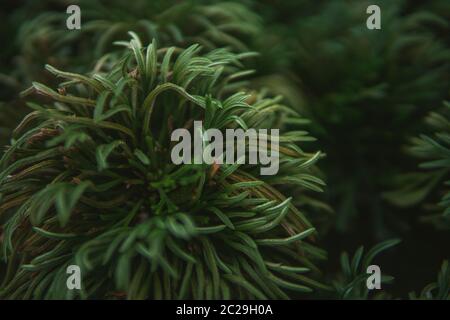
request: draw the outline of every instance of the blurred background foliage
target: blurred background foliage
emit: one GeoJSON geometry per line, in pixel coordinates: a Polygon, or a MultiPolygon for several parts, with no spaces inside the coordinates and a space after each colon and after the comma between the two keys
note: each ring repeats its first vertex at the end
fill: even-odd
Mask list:
{"type": "Polygon", "coordinates": [[[448,104],[450,90],[450,2],[445,0],[417,1],[304,0],[182,1],[171,0],[159,1],[21,1],[7,0],[2,2],[0,35],[3,45],[0,54],[0,144],[8,144],[10,131],[27,111],[17,94],[33,81],[48,83],[55,80],[43,68],[46,63],[75,72],[89,72],[99,67],[92,63],[109,51],[122,49],[109,46],[113,41],[125,39],[128,31],[135,31],[146,44],[155,37],[161,45],[184,46],[198,42],[207,50],[225,45],[235,51],[257,51],[260,56],[246,63],[256,71],[249,86],[268,87],[276,94],[283,94],[288,103],[311,120],[309,130],[317,140],[311,144],[311,150],[321,150],[327,154],[320,164],[321,176],[328,184],[319,201],[304,197],[313,208],[309,218],[319,225],[323,245],[330,254],[326,267],[329,279],[335,283],[337,298],[366,298],[369,294],[360,287],[361,272],[359,261],[363,255],[360,245],[371,247],[384,240],[398,237],[404,241],[382,254],[375,262],[396,278],[389,286],[390,297],[406,297],[409,292],[423,292],[409,295],[413,298],[448,297],[448,264],[443,264],[436,283],[427,286],[449,254],[449,189],[450,131],[448,104]],[[66,6],[77,2],[82,7],[82,29],[68,32],[65,26],[66,6]],[[382,11],[382,30],[367,30],[366,24],[368,4],[378,4],[382,11]],[[346,252],[355,252],[351,262],[346,252]]]}
{"type": "MultiPolygon", "coordinates": [[[[400,236],[404,241],[397,248],[387,252],[382,261],[397,276],[392,288],[399,292],[410,286],[407,279],[416,279],[416,283],[425,283],[439,267],[442,258],[448,258],[449,233],[423,223],[424,217],[430,217],[430,213],[425,207],[436,206],[440,198],[428,199],[434,195],[445,192],[442,182],[449,178],[443,163],[431,174],[430,170],[417,174],[418,166],[423,161],[410,153],[411,139],[424,133],[435,134],[425,120],[429,113],[437,110],[449,96],[450,62],[448,17],[450,10],[449,1],[375,1],[382,9],[382,31],[367,30],[365,10],[371,1],[291,1],[262,1],[257,4],[268,20],[266,34],[274,30],[266,48],[264,41],[260,41],[263,65],[271,65],[274,69],[266,69],[266,74],[282,72],[293,93],[285,95],[311,120],[311,130],[321,148],[327,155],[321,166],[328,182],[323,200],[335,210],[335,218],[325,237],[330,255],[330,262],[339,260],[339,251],[356,250],[359,243],[372,244],[387,238],[400,236]],[[274,64],[270,63],[276,55],[282,57],[274,64]],[[409,198],[407,206],[401,199],[409,198]],[[428,201],[422,201],[427,193],[428,201]],[[422,256],[417,260],[417,251],[422,256]],[[424,179],[431,182],[426,186],[424,179]]],[[[443,156],[429,151],[435,144],[425,151],[426,157],[438,160],[443,156]]],[[[441,215],[436,225],[442,229],[445,225],[441,215]]],[[[340,267],[335,263],[329,266],[336,271],[340,267]]]]}

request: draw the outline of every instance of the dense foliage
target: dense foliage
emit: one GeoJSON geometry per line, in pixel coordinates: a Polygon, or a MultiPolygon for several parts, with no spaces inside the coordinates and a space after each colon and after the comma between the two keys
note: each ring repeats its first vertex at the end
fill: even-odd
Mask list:
{"type": "Polygon", "coordinates": [[[14,132],[16,140],[2,158],[1,189],[3,196],[1,211],[10,213],[5,225],[3,250],[17,272],[6,279],[1,294],[10,298],[62,298],[71,293],[63,282],[68,264],[77,264],[85,270],[82,297],[105,297],[122,294],[130,298],[270,298],[288,298],[286,291],[310,292],[312,287],[325,287],[302,273],[319,272],[311,260],[323,258],[325,254],[311,243],[315,229],[289,199],[273,187],[280,183],[314,189],[323,182],[309,174],[310,167],[320,156],[320,152],[309,155],[293,143],[309,140],[303,131],[289,132],[280,137],[280,174],[275,177],[258,176],[257,168],[234,165],[173,165],[170,159],[170,133],[175,128],[192,127],[192,121],[204,119],[205,129],[233,127],[274,128],[286,114],[294,121],[295,113],[262,93],[233,92],[233,80],[240,76],[235,70],[244,54],[235,55],[219,48],[200,57],[197,44],[182,51],[174,47],[157,49],[155,41],[144,49],[136,34],[129,44],[129,53],[111,66],[111,70],[88,77],[47,67],[53,74],[68,80],[60,85],[59,93],[40,83],[34,83],[31,90],[54,101],[43,104],[29,104],[35,111],[29,114],[14,132]]]}
{"type": "Polygon", "coordinates": [[[152,298],[228,298],[449,299],[450,179],[449,95],[450,81],[449,1],[444,0],[416,1],[254,0],[75,1],[57,0],[29,1],[4,0],[0,6],[2,48],[0,58],[0,298],[23,298],[152,298]],[[185,127],[193,133],[195,120],[203,121],[203,130],[235,128],[280,129],[280,172],[274,176],[260,176],[259,165],[174,165],[170,160],[172,130],[185,127]],[[67,291],[66,266],[77,263],[83,269],[83,291],[67,291]],[[77,3],[82,9],[82,30],[68,31],[65,25],[67,5],[77,3]],[[383,291],[367,290],[367,268],[371,263],[382,266],[383,291]],[[382,30],[366,29],[367,5],[378,4],[382,11],[382,30]]]}
{"type": "Polygon", "coordinates": [[[382,8],[383,25],[381,33],[366,29],[364,12],[370,1],[319,1],[314,13],[292,20],[279,37],[279,43],[291,57],[288,72],[293,74],[297,96],[295,104],[314,121],[312,129],[321,147],[326,149],[327,157],[323,166],[329,186],[327,200],[337,212],[336,228],[341,231],[359,229],[362,218],[369,222],[368,231],[378,239],[402,229],[403,221],[398,221],[397,209],[387,205],[383,198],[383,193],[391,188],[392,175],[398,173],[400,167],[414,166],[402,149],[411,136],[421,133],[423,120],[429,111],[449,96],[450,52],[447,39],[441,36],[449,33],[448,20],[422,8],[405,16],[406,6],[402,1],[377,1],[382,8]],[[286,41],[286,35],[291,36],[291,41],[286,41]]]}

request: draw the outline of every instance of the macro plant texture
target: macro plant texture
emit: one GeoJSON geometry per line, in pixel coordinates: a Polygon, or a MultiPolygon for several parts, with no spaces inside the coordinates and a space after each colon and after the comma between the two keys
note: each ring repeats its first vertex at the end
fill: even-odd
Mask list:
{"type": "MultiPolygon", "coordinates": [[[[246,43],[260,28],[259,18],[246,7],[238,3],[228,2],[210,3],[203,1],[134,1],[130,4],[122,1],[61,1],[46,0],[37,2],[26,2],[5,19],[11,21],[4,33],[9,39],[13,33],[5,34],[10,29],[17,29],[14,41],[8,41],[8,50],[4,51],[4,60],[14,65],[13,70],[4,72],[7,66],[0,63],[0,100],[14,100],[20,92],[34,81],[56,84],[53,77],[42,67],[47,63],[58,68],[69,67],[73,71],[84,73],[96,70],[98,60],[121,54],[122,48],[113,45],[114,41],[123,40],[129,31],[134,31],[144,42],[150,42],[154,39],[162,46],[175,46],[186,47],[197,42],[209,51],[218,47],[227,47],[235,51],[247,51],[246,43]],[[70,4],[77,4],[83,8],[83,28],[69,32],[65,26],[67,16],[66,9],[70,4]],[[14,49],[20,53],[13,57],[14,49]]],[[[17,117],[11,119],[5,105],[3,116],[9,120],[0,123],[2,132],[0,136],[1,145],[7,143],[11,132],[18,123],[17,117]]],[[[20,111],[15,113],[20,117],[25,116],[28,111],[21,101],[13,101],[20,111]]]]}
{"type": "MultiPolygon", "coordinates": [[[[4,0],[0,5],[0,237],[0,299],[440,299],[449,299],[450,161],[450,2],[446,0],[415,1],[313,0],[76,0],[4,0]],[[279,129],[279,170],[275,175],[260,175],[264,164],[232,163],[175,164],[170,155],[178,143],[170,138],[175,129],[186,129],[194,137],[201,121],[200,136],[209,129],[228,130],[279,129]],[[69,30],[66,24],[68,5],[81,7],[81,29],[69,30]],[[67,289],[68,265],[81,267],[81,289],[67,289]],[[380,6],[381,29],[372,30],[367,27],[368,5],[380,6]],[[370,266],[380,269],[380,289],[368,287],[370,266]]],[[[246,139],[246,150],[265,144],[246,139]]],[[[268,135],[267,145],[278,146],[278,141],[268,135]]],[[[202,147],[214,144],[203,135],[202,147]]]]}
{"type": "Polygon", "coordinates": [[[92,1],[81,0],[75,1],[48,2],[55,4],[53,10],[36,15],[32,12],[33,6],[17,12],[17,17],[21,14],[27,18],[18,30],[17,39],[20,55],[16,60],[19,73],[16,77],[23,81],[50,80],[41,67],[47,62],[61,68],[71,64],[81,72],[91,71],[94,67],[93,63],[106,54],[112,55],[119,49],[111,44],[117,40],[123,40],[129,31],[134,31],[146,44],[154,39],[161,45],[185,47],[197,43],[209,50],[219,47],[229,47],[239,51],[248,50],[245,41],[259,30],[259,18],[243,5],[230,2],[204,4],[200,1],[135,1],[128,3],[121,1],[92,1]],[[65,10],[69,4],[76,4],[83,8],[83,17],[86,21],[81,29],[70,32],[64,27],[67,15],[65,10]]]}
{"type": "Polygon", "coordinates": [[[288,114],[291,122],[297,119],[294,112],[261,92],[234,92],[232,80],[246,73],[239,70],[240,60],[249,54],[233,54],[221,48],[199,56],[200,47],[196,44],[184,50],[174,47],[158,49],[155,42],[143,48],[139,38],[132,33],[127,52],[123,58],[106,66],[107,72],[88,76],[64,72],[47,65],[51,73],[64,79],[57,91],[37,82],[24,94],[35,93],[51,101],[30,105],[33,110],[14,131],[15,142],[5,153],[1,161],[2,212],[8,216],[4,225],[3,251],[12,270],[5,278],[0,295],[7,298],[65,298],[70,294],[63,279],[68,265],[77,264],[84,270],[82,297],[173,298],[289,298],[288,292],[306,293],[325,286],[311,278],[320,273],[313,262],[326,254],[314,245],[314,229],[303,214],[291,202],[291,198],[274,188],[281,183],[316,189],[324,183],[308,172],[321,153],[307,154],[295,144],[308,139],[303,131],[290,131],[280,137],[280,174],[273,177],[260,177],[252,166],[228,165],[173,165],[170,160],[170,133],[175,128],[190,128],[195,119],[204,119],[205,128],[249,127],[258,128],[274,127],[288,114]]]}

